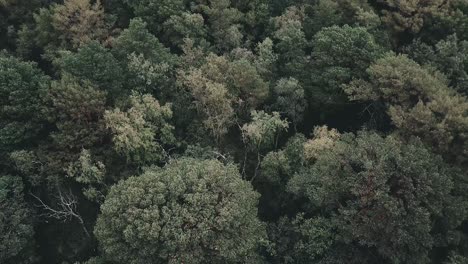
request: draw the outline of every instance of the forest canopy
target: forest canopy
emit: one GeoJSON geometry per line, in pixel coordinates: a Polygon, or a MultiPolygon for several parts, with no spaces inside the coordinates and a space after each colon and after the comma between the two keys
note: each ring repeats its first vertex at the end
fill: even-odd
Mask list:
{"type": "Polygon", "coordinates": [[[468,264],[468,1],[457,0],[0,0],[0,264],[141,264],[162,263],[355,264],[468,264]]]}

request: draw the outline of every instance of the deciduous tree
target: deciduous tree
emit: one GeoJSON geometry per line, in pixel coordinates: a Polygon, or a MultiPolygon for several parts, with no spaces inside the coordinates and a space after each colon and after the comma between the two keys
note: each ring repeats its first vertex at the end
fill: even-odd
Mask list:
{"type": "Polygon", "coordinates": [[[164,147],[175,143],[175,139],[173,135],[173,127],[170,123],[172,113],[170,105],[162,105],[150,95],[143,95],[133,94],[129,100],[129,105],[127,109],[123,109],[117,108],[111,111],[106,111],[104,118],[107,126],[112,132],[114,147],[117,152],[126,157],[129,162],[133,162],[139,165],[149,164],[163,161],[167,156],[164,147]]]}
{"type": "Polygon", "coordinates": [[[383,50],[375,41],[373,36],[363,27],[351,27],[347,25],[341,27],[335,26],[323,29],[315,35],[312,41],[313,50],[312,55],[312,61],[311,80],[312,86],[309,92],[314,104],[321,104],[328,105],[331,109],[347,102],[347,98],[343,91],[343,86],[355,78],[359,78],[366,75],[366,70],[372,62],[383,55],[383,50]]]}
{"type": "Polygon", "coordinates": [[[256,249],[264,238],[264,227],[257,217],[257,209],[258,195],[247,182],[243,181],[234,165],[225,165],[215,160],[182,159],[173,161],[163,169],[154,168],[137,177],[132,177],[112,187],[102,207],[95,229],[95,234],[99,241],[105,257],[112,261],[130,263],[158,262],[171,263],[221,263],[256,262],[256,249]]]}
{"type": "Polygon", "coordinates": [[[439,74],[431,72],[423,68],[415,62],[403,55],[395,56],[390,54],[371,65],[367,71],[369,76],[367,81],[361,79],[353,81],[345,90],[353,100],[381,102],[387,106],[387,112],[394,124],[405,137],[412,135],[418,136],[437,152],[441,154],[450,162],[465,163],[467,159],[468,125],[468,118],[467,114],[468,104],[467,98],[457,93],[447,85],[443,78],[441,79],[439,74]]]}
{"type": "MultiPolygon", "coordinates": [[[[334,143],[325,148],[314,148],[320,151],[313,163],[305,170],[293,177],[289,183],[289,190],[297,195],[307,199],[306,210],[311,215],[301,228],[307,235],[300,240],[302,250],[308,257],[308,261],[320,260],[334,263],[346,261],[352,255],[355,262],[426,263],[430,260],[430,253],[437,237],[446,235],[446,233],[437,234],[434,220],[444,218],[444,209],[454,201],[451,193],[457,172],[428,150],[418,141],[408,143],[391,136],[384,138],[374,133],[361,132],[357,135],[343,134],[338,138],[331,139],[334,143]],[[321,214],[314,217],[314,212],[321,214]],[[326,239],[319,242],[315,239],[326,239]]],[[[458,203],[459,210],[466,210],[466,206],[458,203]]],[[[322,145],[323,140],[315,139],[316,143],[322,145]]]]}
{"type": "Polygon", "coordinates": [[[37,260],[34,255],[34,233],[33,224],[34,220],[32,211],[26,203],[24,197],[22,179],[18,177],[7,175],[1,175],[0,180],[0,263],[13,264],[17,263],[24,264],[35,263],[37,260]]]}
{"type": "Polygon", "coordinates": [[[23,62],[16,58],[0,52],[0,103],[2,107],[0,109],[0,150],[8,152],[17,148],[26,148],[36,139],[43,128],[45,118],[43,108],[44,99],[49,83],[49,78],[39,69],[35,63],[29,62],[23,62]]]}

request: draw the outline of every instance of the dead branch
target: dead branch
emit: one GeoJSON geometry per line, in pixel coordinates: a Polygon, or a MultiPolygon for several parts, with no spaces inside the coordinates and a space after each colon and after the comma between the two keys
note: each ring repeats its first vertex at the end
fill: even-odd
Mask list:
{"type": "Polygon", "coordinates": [[[77,209],[78,202],[76,196],[72,195],[71,189],[68,193],[64,194],[59,190],[57,197],[56,195],[57,201],[57,208],[53,208],[42,201],[42,199],[32,193],[29,194],[36,199],[40,203],[38,207],[42,208],[44,212],[40,215],[50,218],[53,218],[65,222],[74,219],[78,220],[84,231],[87,237],[90,237],[89,233],[87,229],[84,224],[82,217],[78,214],[77,209]]]}

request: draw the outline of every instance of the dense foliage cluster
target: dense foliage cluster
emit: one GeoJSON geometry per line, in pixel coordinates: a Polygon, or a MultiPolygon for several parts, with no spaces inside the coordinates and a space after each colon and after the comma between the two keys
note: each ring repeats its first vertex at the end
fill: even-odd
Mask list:
{"type": "Polygon", "coordinates": [[[0,0],[0,264],[56,264],[233,263],[313,263],[468,264],[468,1],[460,0],[27,0],[0,0]]]}

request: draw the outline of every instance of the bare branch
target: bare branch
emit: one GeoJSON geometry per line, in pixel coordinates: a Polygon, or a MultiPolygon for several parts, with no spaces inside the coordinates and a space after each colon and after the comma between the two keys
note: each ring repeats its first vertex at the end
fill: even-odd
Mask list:
{"type": "Polygon", "coordinates": [[[40,215],[50,218],[53,218],[65,222],[74,219],[78,220],[84,231],[86,236],[90,237],[89,233],[86,228],[83,220],[81,216],[77,212],[77,208],[78,202],[76,196],[72,195],[71,189],[68,193],[64,194],[59,189],[59,193],[56,197],[58,201],[57,208],[53,208],[42,201],[42,199],[32,193],[29,194],[36,199],[40,204],[37,206],[43,209],[44,213],[40,215]]]}

